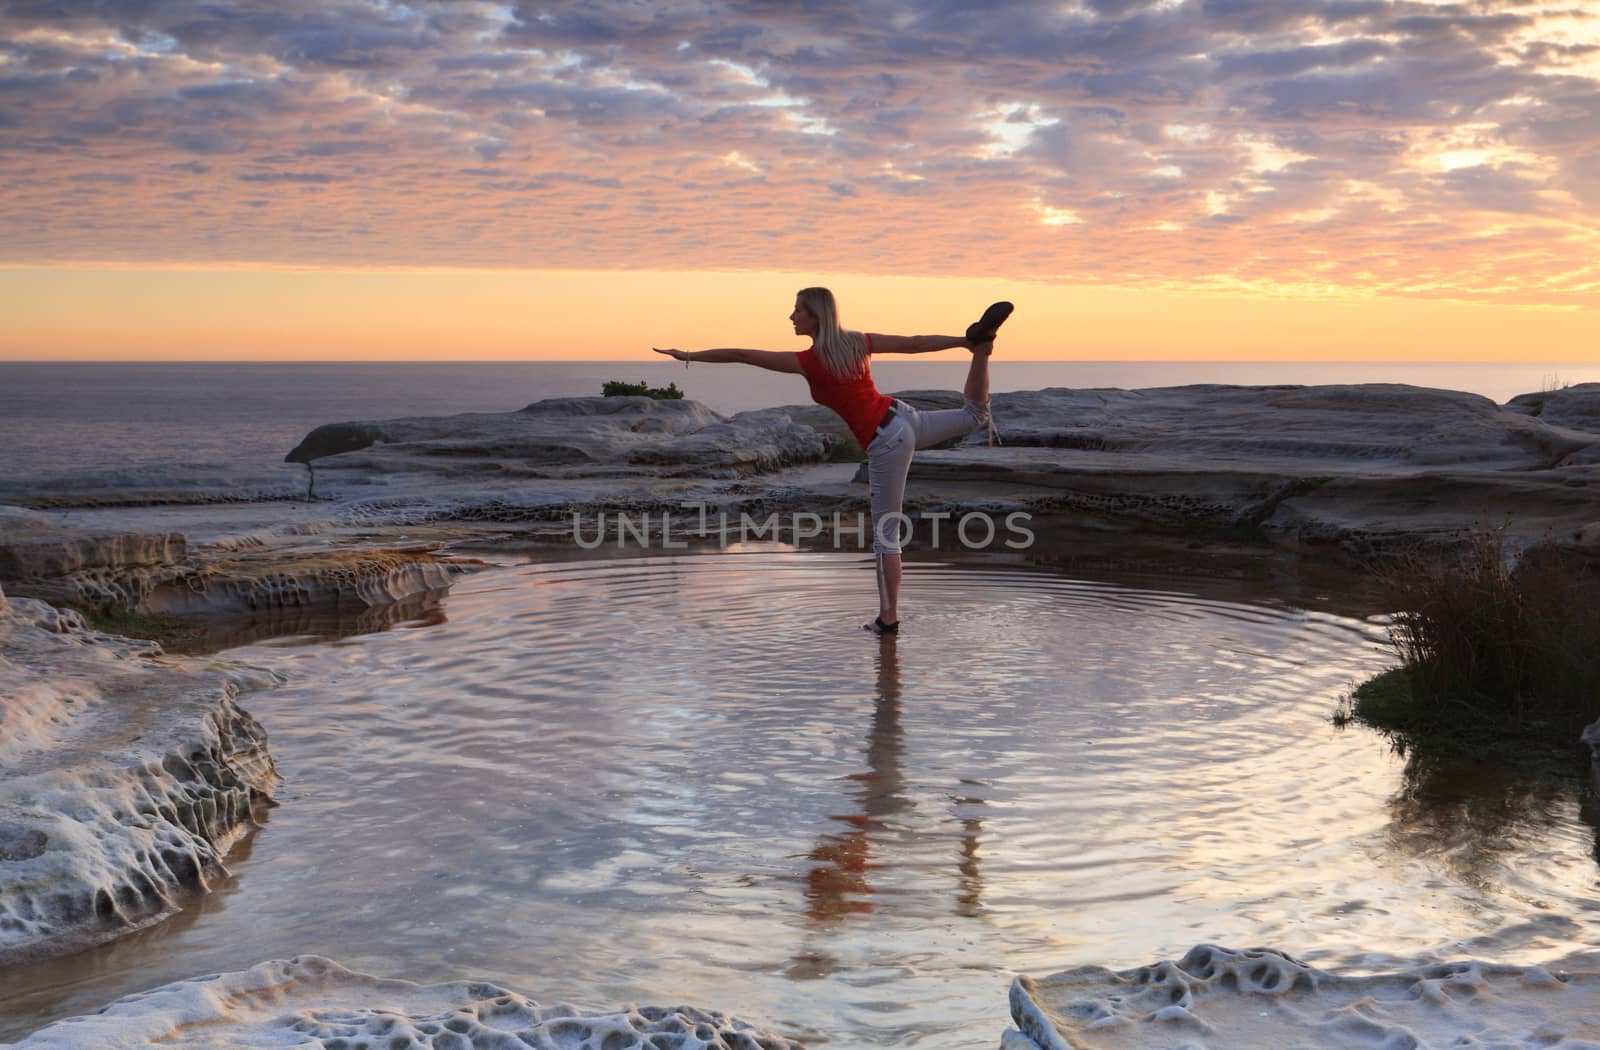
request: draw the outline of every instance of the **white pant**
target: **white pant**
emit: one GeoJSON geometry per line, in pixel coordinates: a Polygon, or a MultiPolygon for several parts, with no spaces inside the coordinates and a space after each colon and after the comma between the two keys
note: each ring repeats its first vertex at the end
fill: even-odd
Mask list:
{"type": "Polygon", "coordinates": [[[867,448],[869,484],[874,536],[874,551],[878,554],[900,554],[902,538],[910,537],[910,523],[902,511],[906,481],[915,449],[929,447],[971,432],[988,422],[988,407],[969,400],[959,409],[921,411],[895,398],[893,420],[876,435],[867,448]]]}

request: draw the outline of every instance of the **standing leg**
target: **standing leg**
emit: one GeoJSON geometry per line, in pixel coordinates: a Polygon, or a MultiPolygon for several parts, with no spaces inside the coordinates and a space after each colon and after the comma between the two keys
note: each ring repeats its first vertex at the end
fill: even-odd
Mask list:
{"type": "Polygon", "coordinates": [[[898,553],[880,553],[876,555],[880,603],[878,617],[879,622],[885,626],[897,625],[899,620],[897,606],[902,574],[902,555],[898,553]]]}
{"type": "Polygon", "coordinates": [[[875,540],[874,545],[879,602],[878,625],[898,627],[898,601],[902,577],[902,557],[897,541],[899,519],[888,521],[890,514],[901,515],[906,480],[915,448],[935,444],[985,425],[989,418],[989,359],[993,350],[992,341],[973,348],[973,355],[963,392],[966,404],[959,410],[905,413],[868,447],[869,471],[875,540]]]}
{"type": "Polygon", "coordinates": [[[873,545],[879,602],[878,625],[893,626],[898,624],[898,601],[902,571],[902,561],[899,541],[901,529],[905,521],[902,509],[906,480],[916,442],[915,431],[903,415],[894,421],[868,447],[869,488],[873,520],[873,545]]]}

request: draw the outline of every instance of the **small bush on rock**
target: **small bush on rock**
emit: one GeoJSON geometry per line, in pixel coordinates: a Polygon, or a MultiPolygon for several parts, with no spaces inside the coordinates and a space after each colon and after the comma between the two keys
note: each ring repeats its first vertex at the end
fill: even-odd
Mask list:
{"type": "Polygon", "coordinates": [[[1345,714],[1412,739],[1470,737],[1480,741],[1512,736],[1571,746],[1586,723],[1600,717],[1600,566],[1548,544],[1532,547],[1512,562],[1505,557],[1502,533],[1478,533],[1461,556],[1440,562],[1413,559],[1385,572],[1384,583],[1396,614],[1389,636],[1402,664],[1356,689],[1345,714]]]}
{"type": "Polygon", "coordinates": [[[631,383],[613,380],[604,383],[602,393],[606,397],[631,396],[644,396],[659,400],[671,400],[682,399],[684,395],[674,382],[665,387],[650,387],[645,382],[631,383]]]}

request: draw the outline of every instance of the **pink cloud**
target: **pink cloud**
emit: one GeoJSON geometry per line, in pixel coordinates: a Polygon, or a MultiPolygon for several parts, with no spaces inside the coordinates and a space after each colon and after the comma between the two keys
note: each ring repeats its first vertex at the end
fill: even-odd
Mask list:
{"type": "Polygon", "coordinates": [[[1587,60],[1600,40],[1597,21],[1542,2],[1447,7],[1424,3],[1207,0],[1175,4],[1104,0],[1073,14],[1031,3],[985,9],[937,4],[592,3],[547,14],[539,5],[323,3],[12,4],[0,16],[0,256],[18,263],[80,261],[610,268],[808,268],[820,271],[1055,277],[1121,283],[1231,280],[1548,303],[1593,302],[1600,223],[1600,83],[1587,60]]]}

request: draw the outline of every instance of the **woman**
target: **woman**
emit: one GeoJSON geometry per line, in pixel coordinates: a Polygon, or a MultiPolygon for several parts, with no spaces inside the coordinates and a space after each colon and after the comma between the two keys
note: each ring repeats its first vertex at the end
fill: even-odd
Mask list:
{"type": "Polygon", "coordinates": [[[845,331],[840,325],[834,297],[827,288],[813,287],[799,291],[791,318],[796,335],[811,337],[812,347],[800,353],[731,348],[692,351],[652,348],[682,362],[745,363],[775,371],[805,375],[814,401],[839,413],[867,453],[879,599],[879,616],[864,628],[880,635],[898,632],[898,600],[902,570],[900,543],[901,525],[908,524],[901,510],[906,481],[914,450],[935,445],[989,423],[989,387],[988,364],[996,331],[1013,310],[1010,303],[994,303],[964,336],[929,335],[908,337],[845,331]],[[872,379],[869,358],[874,354],[931,352],[958,347],[968,348],[974,354],[964,388],[963,408],[925,412],[879,393],[872,379]]]}

